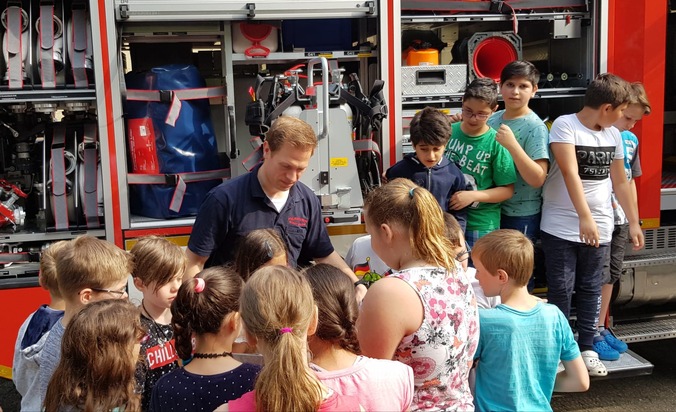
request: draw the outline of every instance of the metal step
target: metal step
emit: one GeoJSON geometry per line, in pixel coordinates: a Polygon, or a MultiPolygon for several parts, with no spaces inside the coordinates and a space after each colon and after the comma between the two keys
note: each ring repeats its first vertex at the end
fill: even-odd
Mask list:
{"type": "Polygon", "coordinates": [[[614,324],[613,331],[616,336],[627,343],[674,338],[676,338],[676,318],[673,317],[669,318],[622,324],[614,324]]]}
{"type": "Polygon", "coordinates": [[[630,350],[621,354],[619,359],[616,361],[602,361],[608,371],[608,376],[601,378],[595,378],[593,379],[616,378],[646,375],[652,374],[653,368],[653,364],[630,350]]]}

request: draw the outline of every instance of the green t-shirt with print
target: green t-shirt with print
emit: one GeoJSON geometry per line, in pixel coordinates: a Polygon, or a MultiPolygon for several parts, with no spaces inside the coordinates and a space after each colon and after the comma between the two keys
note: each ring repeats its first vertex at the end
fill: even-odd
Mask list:
{"type": "MultiPolygon", "coordinates": [[[[484,190],[499,186],[506,186],[516,182],[516,174],[513,160],[508,151],[495,140],[496,131],[492,128],[482,135],[471,137],[462,132],[460,122],[452,124],[452,135],[446,147],[445,155],[459,166],[470,186],[477,190],[484,190]]],[[[479,203],[468,206],[467,230],[492,231],[500,228],[501,203],[479,203]]]]}
{"type": "MultiPolygon", "coordinates": [[[[486,124],[497,130],[502,123],[510,127],[516,139],[527,155],[534,160],[549,159],[548,141],[549,137],[549,132],[543,121],[532,111],[527,115],[514,119],[504,120],[504,109],[492,115],[486,124]]],[[[524,181],[517,169],[517,180],[515,184],[513,197],[502,203],[502,211],[503,215],[519,217],[535,215],[541,212],[542,198],[542,188],[534,188],[524,181]]]]}

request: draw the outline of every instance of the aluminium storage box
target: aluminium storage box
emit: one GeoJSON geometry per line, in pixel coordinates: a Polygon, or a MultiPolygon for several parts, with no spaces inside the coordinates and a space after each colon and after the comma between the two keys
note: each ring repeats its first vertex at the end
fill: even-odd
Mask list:
{"type": "Polygon", "coordinates": [[[463,64],[457,64],[453,65],[402,66],[401,70],[401,88],[403,96],[443,96],[455,93],[460,93],[464,91],[467,83],[467,65],[463,64]]]}

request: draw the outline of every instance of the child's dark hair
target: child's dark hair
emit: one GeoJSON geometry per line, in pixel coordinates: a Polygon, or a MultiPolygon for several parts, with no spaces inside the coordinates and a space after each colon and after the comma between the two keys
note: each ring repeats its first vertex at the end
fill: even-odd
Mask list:
{"type": "Polygon", "coordinates": [[[367,219],[377,227],[384,223],[392,224],[396,223],[408,231],[410,248],[414,257],[447,269],[453,272],[455,265],[452,255],[453,248],[446,234],[442,210],[433,195],[427,190],[416,185],[408,179],[398,178],[370,192],[366,199],[365,204],[367,219]]]}
{"type": "Polygon", "coordinates": [[[240,299],[240,312],[247,334],[256,337],[259,345],[265,345],[269,357],[265,357],[265,363],[255,383],[256,411],[303,411],[318,410],[322,400],[321,384],[316,376],[308,372],[306,334],[315,316],[315,305],[311,288],[305,277],[293,269],[281,266],[266,266],[257,270],[245,284],[240,299]]]}
{"type": "Polygon", "coordinates": [[[472,257],[476,260],[480,261],[483,267],[490,273],[495,275],[499,269],[504,270],[515,283],[518,287],[525,287],[528,283],[533,273],[534,261],[534,248],[532,242],[520,231],[509,229],[499,229],[488,234],[480,238],[475,244],[472,250],[472,257]]]}
{"type": "Polygon", "coordinates": [[[154,291],[157,292],[160,288],[168,283],[178,274],[182,276],[186,268],[186,258],[185,254],[178,245],[164,238],[153,236],[146,236],[139,239],[130,251],[134,261],[134,271],[133,276],[140,279],[146,287],[154,283],[154,291]]]}
{"type": "Polygon", "coordinates": [[[463,97],[463,102],[471,98],[485,102],[491,109],[495,108],[498,103],[498,88],[497,84],[493,79],[487,78],[477,78],[470,83],[467,87],[463,97]]]}
{"type": "Polygon", "coordinates": [[[540,78],[540,74],[536,67],[531,62],[518,60],[508,63],[501,72],[500,81],[501,85],[513,78],[524,78],[530,82],[533,87],[537,86],[540,78]]]}
{"type": "Polygon", "coordinates": [[[171,307],[172,322],[175,338],[175,344],[178,355],[183,359],[190,359],[192,352],[192,333],[199,335],[210,333],[214,334],[218,333],[225,317],[232,312],[237,312],[239,308],[239,298],[243,282],[239,275],[231,269],[221,266],[216,266],[204,270],[196,275],[196,277],[183,282],[171,307]],[[196,292],[197,278],[204,279],[204,289],[200,292],[196,292]]]}
{"type": "Polygon", "coordinates": [[[628,102],[630,98],[629,84],[625,80],[618,76],[611,73],[599,74],[588,86],[584,98],[584,106],[594,109],[598,109],[605,104],[610,104],[614,109],[623,104],[628,102]]]}
{"type": "Polygon", "coordinates": [[[275,257],[287,253],[286,245],[276,230],[272,229],[258,229],[250,232],[240,240],[234,259],[236,272],[246,281],[254,271],[275,257]]]}
{"type": "Polygon", "coordinates": [[[126,299],[109,299],[90,303],[71,319],[62,339],[62,357],[49,383],[44,401],[45,411],[52,412],[65,410],[102,411],[121,409],[132,411],[140,409],[139,395],[135,393],[135,381],[134,376],[138,359],[138,353],[134,353],[134,346],[145,336],[145,330],[141,327],[139,310],[126,299]]]}
{"type": "Polygon", "coordinates": [[[426,144],[432,146],[441,146],[446,145],[451,135],[451,125],[447,116],[439,110],[431,107],[426,107],[415,114],[410,123],[410,135],[411,143],[415,146],[419,144],[426,144]]]}
{"type": "Polygon", "coordinates": [[[310,284],[315,302],[318,307],[318,324],[315,336],[324,341],[331,342],[336,345],[355,354],[359,354],[359,344],[357,338],[355,324],[359,310],[352,281],[339,269],[329,264],[318,264],[304,269],[303,273],[310,284]]]}

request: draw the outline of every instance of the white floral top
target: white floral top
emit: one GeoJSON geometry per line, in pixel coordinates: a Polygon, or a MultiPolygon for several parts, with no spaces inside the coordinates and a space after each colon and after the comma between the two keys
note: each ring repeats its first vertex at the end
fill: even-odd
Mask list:
{"type": "Polygon", "coordinates": [[[479,320],[476,299],[470,283],[465,274],[458,271],[450,275],[444,268],[430,267],[419,267],[396,272],[389,276],[404,280],[419,294],[424,307],[424,318],[421,327],[414,333],[404,338],[397,348],[394,358],[412,367],[414,372],[415,390],[411,411],[470,411],[474,410],[473,399],[468,383],[469,375],[479,338],[479,320]]]}

